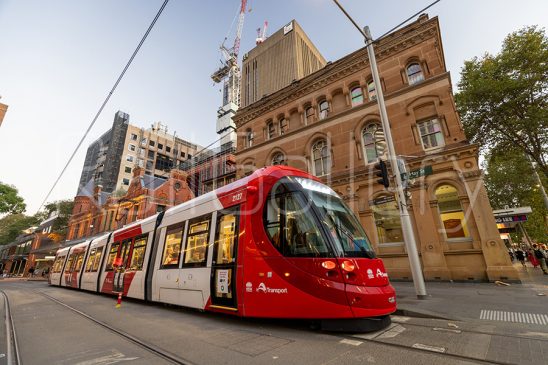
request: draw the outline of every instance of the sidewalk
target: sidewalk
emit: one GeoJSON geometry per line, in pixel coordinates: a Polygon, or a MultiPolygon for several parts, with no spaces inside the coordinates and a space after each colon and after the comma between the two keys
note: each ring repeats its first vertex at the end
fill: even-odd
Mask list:
{"type": "Polygon", "coordinates": [[[392,284],[396,290],[398,307],[397,314],[420,317],[441,318],[459,320],[480,319],[481,310],[492,310],[525,313],[548,314],[548,275],[544,275],[540,269],[535,269],[530,266],[525,269],[519,264],[514,264],[520,275],[523,284],[513,284],[509,286],[499,285],[492,283],[462,283],[440,282],[426,282],[426,288],[429,298],[422,300],[417,299],[413,283],[409,282],[393,282],[392,284]]]}

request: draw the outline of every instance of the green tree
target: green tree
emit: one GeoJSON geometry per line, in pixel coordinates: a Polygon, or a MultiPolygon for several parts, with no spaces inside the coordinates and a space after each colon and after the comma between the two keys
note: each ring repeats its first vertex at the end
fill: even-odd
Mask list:
{"type": "Polygon", "coordinates": [[[11,214],[4,217],[0,219],[0,245],[8,244],[14,241],[16,237],[23,233],[23,230],[27,229],[34,226],[38,225],[40,221],[36,216],[27,216],[23,214],[19,213],[17,214],[11,214]]]}
{"type": "Polygon", "coordinates": [[[479,144],[484,152],[496,147],[502,149],[518,148],[534,160],[546,178],[548,174],[548,39],[543,29],[533,26],[524,28],[507,36],[503,43],[500,53],[496,55],[487,54],[480,58],[475,58],[465,62],[458,85],[459,91],[455,96],[458,109],[467,135],[471,141],[479,144]]]}
{"type": "Polygon", "coordinates": [[[57,217],[52,227],[52,232],[56,233],[62,236],[65,236],[68,223],[73,211],[74,204],[74,200],[61,200],[46,204],[43,211],[46,218],[52,213],[56,211],[57,217]]]}
{"type": "Polygon", "coordinates": [[[0,182],[0,213],[8,213],[15,214],[24,212],[26,208],[26,204],[24,203],[24,199],[18,195],[18,191],[15,187],[10,185],[4,184],[0,182]]]}
{"type": "MultiPolygon", "coordinates": [[[[486,189],[493,209],[502,209],[506,206],[512,207],[529,206],[532,208],[532,213],[528,215],[528,220],[524,225],[530,237],[534,240],[542,242],[546,240],[546,232],[547,228],[545,218],[548,214],[539,188],[535,179],[531,165],[521,150],[517,149],[495,149],[487,155],[483,166],[486,172],[484,180],[486,189]]],[[[515,240],[519,241],[522,233],[519,229],[514,236],[515,240]]]]}

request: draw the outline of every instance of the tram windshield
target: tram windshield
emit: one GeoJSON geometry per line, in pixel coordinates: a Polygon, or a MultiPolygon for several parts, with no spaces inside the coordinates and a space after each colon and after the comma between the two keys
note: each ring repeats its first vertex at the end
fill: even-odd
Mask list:
{"type": "Polygon", "coordinates": [[[339,251],[344,252],[345,257],[361,257],[374,258],[375,254],[365,232],[350,209],[344,203],[332,189],[327,186],[313,180],[301,178],[294,178],[303,188],[318,210],[322,220],[327,227],[339,251]]]}

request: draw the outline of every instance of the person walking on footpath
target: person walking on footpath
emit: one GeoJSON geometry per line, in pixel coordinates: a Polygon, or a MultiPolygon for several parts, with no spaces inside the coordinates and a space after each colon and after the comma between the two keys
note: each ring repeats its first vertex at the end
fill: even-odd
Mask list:
{"type": "Polygon", "coordinates": [[[536,257],[534,251],[536,244],[533,244],[533,250],[527,250],[527,257],[528,261],[532,264],[535,269],[540,265],[539,261],[536,257]]]}
{"type": "Polygon", "coordinates": [[[545,275],[548,275],[548,270],[545,253],[537,244],[533,244],[533,250],[535,258],[538,260],[541,266],[542,270],[545,275]]]}
{"type": "Polygon", "coordinates": [[[515,252],[517,260],[521,263],[524,268],[526,268],[525,259],[525,255],[523,251],[519,248],[515,252]]]}

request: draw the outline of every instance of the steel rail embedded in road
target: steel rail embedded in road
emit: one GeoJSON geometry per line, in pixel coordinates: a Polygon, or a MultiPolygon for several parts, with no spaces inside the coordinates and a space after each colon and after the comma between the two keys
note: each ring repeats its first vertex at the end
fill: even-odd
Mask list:
{"type": "Polygon", "coordinates": [[[63,302],[43,292],[34,290],[35,292],[60,305],[107,329],[112,332],[137,345],[146,350],[175,364],[188,365],[194,365],[190,361],[177,356],[159,347],[138,338],[126,332],[112,326],[63,302]]]}
{"type": "MultiPolygon", "coordinates": [[[[486,359],[482,359],[475,357],[447,352],[439,351],[437,347],[419,344],[411,345],[407,345],[382,341],[375,338],[390,330],[390,327],[379,332],[377,336],[373,338],[367,338],[354,335],[338,335],[339,338],[372,343],[389,347],[408,350],[416,352],[425,353],[439,357],[456,359],[481,364],[510,365],[515,365],[512,363],[486,359]],[[419,345],[421,346],[414,346],[419,345]]],[[[474,332],[472,331],[468,331],[462,330],[462,332],[474,332]]],[[[404,323],[407,325],[414,325],[412,324],[404,323]]]]}
{"type": "Polygon", "coordinates": [[[6,293],[2,290],[0,290],[1,294],[4,296],[5,310],[5,322],[6,332],[7,352],[6,357],[8,365],[17,365],[21,364],[21,360],[14,326],[10,308],[9,299],[6,293]]]}

